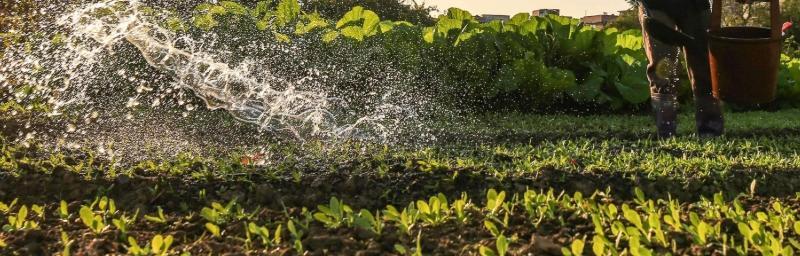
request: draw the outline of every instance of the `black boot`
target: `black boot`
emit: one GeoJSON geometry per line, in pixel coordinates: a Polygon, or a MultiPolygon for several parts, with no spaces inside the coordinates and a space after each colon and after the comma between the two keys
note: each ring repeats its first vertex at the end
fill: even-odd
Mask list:
{"type": "Polygon", "coordinates": [[[659,138],[670,138],[677,135],[677,122],[678,104],[676,95],[653,94],[651,98],[656,121],[657,133],[659,138]]]}
{"type": "Polygon", "coordinates": [[[718,137],[724,135],[724,118],[723,118],[721,102],[711,96],[707,96],[703,97],[695,97],[696,109],[696,124],[698,136],[706,138],[711,137],[718,137]]]}

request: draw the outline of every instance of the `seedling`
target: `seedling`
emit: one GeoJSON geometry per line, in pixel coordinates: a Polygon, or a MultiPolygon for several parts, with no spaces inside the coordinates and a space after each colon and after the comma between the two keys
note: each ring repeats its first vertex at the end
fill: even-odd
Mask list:
{"type": "Polygon", "coordinates": [[[139,246],[137,241],[133,237],[129,237],[128,240],[129,244],[128,249],[128,253],[135,256],[147,256],[151,255],[160,256],[164,256],[169,255],[171,246],[173,242],[173,237],[169,235],[165,237],[161,235],[155,235],[152,239],[148,244],[143,247],[139,246]]]}
{"type": "Polygon", "coordinates": [[[501,235],[501,236],[497,237],[495,243],[496,251],[488,247],[482,246],[479,248],[479,252],[481,256],[505,256],[507,253],[510,242],[505,236],[501,235]]]}
{"type": "Polygon", "coordinates": [[[80,217],[82,221],[93,233],[98,234],[103,232],[107,227],[106,223],[101,215],[96,215],[90,208],[86,206],[82,206],[79,212],[80,217]]]}
{"type": "Polygon", "coordinates": [[[19,199],[14,199],[10,204],[6,204],[2,202],[0,202],[0,212],[2,212],[4,214],[9,214],[9,213],[14,207],[17,204],[18,200],[19,199]]]}
{"type": "Polygon", "coordinates": [[[461,199],[454,201],[452,205],[453,211],[455,213],[455,217],[458,222],[463,224],[467,222],[468,220],[466,209],[468,207],[469,203],[466,193],[462,193],[462,195],[461,199]]]}
{"type": "Polygon", "coordinates": [[[163,224],[167,222],[168,220],[165,215],[162,208],[159,205],[157,208],[157,215],[153,216],[149,215],[145,215],[144,218],[149,221],[154,223],[163,224]]]}
{"type": "Polygon", "coordinates": [[[38,229],[39,223],[35,221],[28,219],[28,207],[23,205],[18,211],[15,215],[11,215],[7,217],[8,222],[9,223],[3,226],[3,231],[8,232],[34,229],[38,229]]]}
{"type": "Polygon", "coordinates": [[[385,220],[394,222],[397,226],[399,230],[410,236],[413,228],[414,228],[419,218],[419,213],[414,204],[415,203],[410,203],[408,207],[404,209],[400,212],[394,207],[390,205],[383,211],[385,220]]]}
{"type": "Polygon", "coordinates": [[[68,221],[70,216],[68,208],[68,204],[63,200],[61,200],[60,203],[58,213],[58,215],[62,221],[68,221]]]}
{"type": "Polygon", "coordinates": [[[437,226],[446,222],[449,218],[450,212],[450,208],[446,198],[441,192],[438,196],[432,197],[426,202],[421,200],[417,202],[417,208],[419,212],[420,219],[424,222],[432,226],[437,226]]]}
{"type": "Polygon", "coordinates": [[[506,195],[505,191],[498,193],[495,189],[490,189],[487,193],[487,197],[486,208],[489,212],[489,215],[496,216],[500,211],[504,205],[506,195]]]}
{"type": "Polygon", "coordinates": [[[362,209],[358,214],[354,216],[354,225],[359,228],[366,230],[368,230],[377,235],[381,235],[383,230],[384,225],[381,216],[380,211],[377,211],[375,215],[374,215],[366,209],[362,209]]]}
{"type": "Polygon", "coordinates": [[[209,222],[205,224],[206,229],[210,232],[213,236],[218,238],[221,237],[221,231],[220,227],[213,223],[209,222]]]}
{"type": "Polygon", "coordinates": [[[571,244],[570,248],[562,248],[562,251],[563,255],[568,256],[576,256],[583,255],[585,243],[584,240],[580,239],[575,239],[571,244]]]}
{"type": "Polygon", "coordinates": [[[328,206],[323,205],[319,205],[318,208],[319,212],[313,214],[314,219],[326,225],[326,227],[334,229],[344,226],[350,226],[353,220],[352,214],[353,212],[351,208],[340,201],[336,197],[331,198],[328,206]]]}

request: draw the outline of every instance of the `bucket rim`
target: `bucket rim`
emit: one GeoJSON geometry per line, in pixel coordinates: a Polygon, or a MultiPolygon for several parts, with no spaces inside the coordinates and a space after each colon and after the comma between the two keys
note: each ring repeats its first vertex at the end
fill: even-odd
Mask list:
{"type": "Polygon", "coordinates": [[[728,37],[719,35],[719,33],[729,29],[743,29],[760,30],[771,31],[771,29],[766,27],[746,26],[735,26],[733,27],[725,27],[720,30],[716,32],[709,30],[708,33],[709,38],[713,41],[733,42],[738,43],[773,43],[783,41],[779,38],[775,39],[770,37],[758,38],[744,38],[728,37]]]}

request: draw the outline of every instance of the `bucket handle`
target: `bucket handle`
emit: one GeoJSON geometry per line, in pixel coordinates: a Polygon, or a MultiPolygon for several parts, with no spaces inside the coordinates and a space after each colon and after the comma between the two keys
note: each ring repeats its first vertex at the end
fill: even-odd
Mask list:
{"type": "MultiPolygon", "coordinates": [[[[780,18],[781,17],[780,10],[780,0],[760,0],[766,2],[770,2],[771,38],[779,41],[782,37],[781,29],[782,25],[780,18]]],[[[713,0],[711,19],[710,30],[712,32],[719,32],[722,27],[722,0],[713,0]]]]}

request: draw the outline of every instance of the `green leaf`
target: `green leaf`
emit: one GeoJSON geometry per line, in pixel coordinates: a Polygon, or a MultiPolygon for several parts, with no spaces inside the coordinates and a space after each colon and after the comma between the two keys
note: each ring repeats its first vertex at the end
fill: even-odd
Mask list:
{"type": "Polygon", "coordinates": [[[266,14],[270,11],[269,1],[259,1],[256,5],[256,6],[251,12],[251,16],[255,19],[259,19],[259,20],[266,14]]]}
{"type": "Polygon", "coordinates": [[[796,221],[795,220],[794,226],[794,230],[796,235],[800,235],[800,220],[796,221]]]}
{"type": "Polygon", "coordinates": [[[248,13],[248,9],[240,4],[232,1],[220,1],[219,4],[221,6],[225,9],[227,13],[237,15],[247,15],[248,13]]]}
{"type": "Polygon", "coordinates": [[[85,225],[91,229],[94,229],[95,224],[94,223],[94,215],[91,209],[85,206],[84,206],[79,210],[79,215],[82,221],[85,225]]]}
{"type": "Polygon", "coordinates": [[[584,248],[585,244],[583,240],[581,239],[577,239],[573,241],[571,245],[571,251],[573,254],[574,255],[583,255],[584,248]]]}
{"type": "Polygon", "coordinates": [[[605,255],[605,251],[606,243],[605,238],[599,235],[595,235],[593,239],[592,246],[593,253],[596,255],[605,255]]]}
{"type": "Polygon", "coordinates": [[[282,27],[287,25],[296,19],[300,13],[301,9],[297,0],[281,0],[277,7],[276,18],[276,22],[278,26],[282,27]]]}
{"type": "Polygon", "coordinates": [[[394,247],[395,251],[401,255],[407,255],[408,253],[408,249],[404,246],[400,244],[395,244],[394,247]]]}
{"type": "Polygon", "coordinates": [[[510,242],[505,236],[501,235],[496,239],[496,244],[497,252],[499,256],[505,256],[508,250],[510,242]]]}
{"type": "Polygon", "coordinates": [[[340,35],[340,33],[339,32],[334,30],[330,30],[322,36],[322,38],[323,42],[328,43],[329,43],[337,39],[340,35]]]}
{"type": "Polygon", "coordinates": [[[153,253],[158,254],[162,252],[162,248],[164,244],[164,240],[162,235],[158,235],[154,236],[151,242],[151,246],[152,250],[153,253]]]}
{"type": "Polygon", "coordinates": [[[497,253],[493,250],[490,248],[483,246],[482,245],[479,249],[479,252],[481,256],[497,256],[497,253]]]}
{"type": "Polygon", "coordinates": [[[365,35],[363,31],[360,27],[353,26],[349,26],[342,29],[341,30],[341,35],[345,37],[353,39],[357,41],[363,41],[365,37],[365,35]]]}
{"type": "Polygon", "coordinates": [[[206,229],[214,236],[216,237],[220,237],[220,227],[210,222],[205,224],[206,229]]]}

